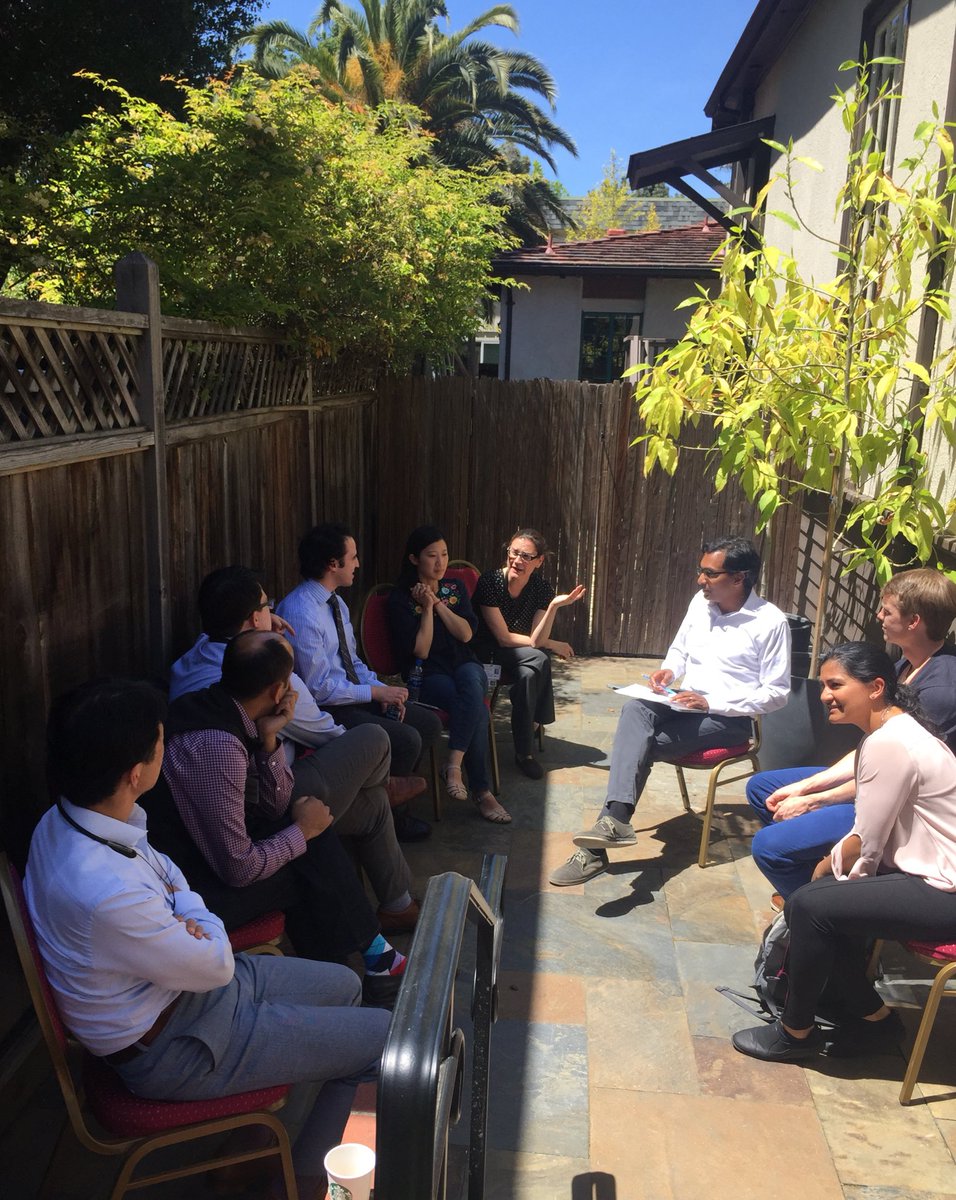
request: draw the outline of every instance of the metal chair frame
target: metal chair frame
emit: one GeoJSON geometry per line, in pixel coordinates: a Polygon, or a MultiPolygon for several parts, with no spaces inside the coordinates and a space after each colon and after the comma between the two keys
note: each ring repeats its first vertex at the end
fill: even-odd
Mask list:
{"type": "MultiPolygon", "coordinates": [[[[70,1126],[78,1141],[87,1149],[100,1155],[125,1157],[122,1168],[110,1194],[110,1200],[118,1200],[129,1192],[225,1166],[279,1155],[288,1199],[298,1200],[288,1132],[274,1113],[285,1104],[284,1096],[266,1108],[254,1108],[247,1112],[173,1127],[159,1133],[127,1137],[103,1137],[91,1129],[66,1051],[66,1031],[48,995],[45,973],[33,940],[30,921],[18,875],[5,854],[0,853],[0,890],[31,999],[64,1101],[70,1126]],[[259,1149],[219,1154],[190,1165],[133,1178],[134,1171],[145,1158],[164,1147],[196,1140],[251,1126],[264,1126],[275,1135],[275,1144],[259,1149]]],[[[156,1100],[157,1108],[165,1103],[156,1100]]]]}
{"type": "Polygon", "coordinates": [[[904,949],[919,960],[937,968],[937,972],[924,1005],[920,1023],[907,1066],[899,1097],[900,1105],[912,1104],[912,1095],[934,1025],[940,1002],[944,995],[956,996],[956,992],[947,992],[947,985],[956,975],[956,959],[943,959],[916,951],[904,942],[904,949]]]}
{"type": "Polygon", "coordinates": [[[687,764],[678,760],[670,764],[675,767],[684,810],[688,813],[694,813],[690,803],[683,770],[709,770],[706,804],[702,816],[703,824],[697,864],[702,870],[707,864],[709,845],[716,792],[718,787],[745,779],[760,771],[759,754],[761,735],[761,719],[755,718],[753,725],[750,748],[746,753],[727,758],[713,766],[687,764]],[[749,768],[730,778],[721,778],[724,770],[748,762],[749,768]]]}

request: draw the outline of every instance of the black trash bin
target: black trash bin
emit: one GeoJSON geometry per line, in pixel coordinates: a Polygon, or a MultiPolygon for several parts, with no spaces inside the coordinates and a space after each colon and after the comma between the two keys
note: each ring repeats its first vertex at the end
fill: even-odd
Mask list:
{"type": "Polygon", "coordinates": [[[812,624],[809,619],[792,613],[785,614],[790,629],[791,639],[791,674],[804,679],[809,677],[810,659],[810,646],[812,634],[812,624]]]}

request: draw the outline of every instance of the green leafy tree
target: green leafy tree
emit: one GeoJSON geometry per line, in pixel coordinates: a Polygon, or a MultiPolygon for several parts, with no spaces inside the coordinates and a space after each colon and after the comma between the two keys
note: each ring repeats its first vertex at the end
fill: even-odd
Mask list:
{"type": "MultiPolygon", "coordinates": [[[[557,146],[576,154],[573,139],[551,119],[557,93],[553,77],[534,55],[495,46],[478,36],[490,27],[519,33],[518,15],[510,5],[499,4],[481,13],[460,30],[445,34],[437,23],[449,14],[444,0],[363,0],[358,9],[336,0],[324,0],[308,30],[302,33],[276,21],[255,27],[241,41],[252,48],[252,67],[267,77],[281,77],[303,62],[315,68],[315,85],[325,96],[376,107],[388,101],[406,102],[420,110],[425,128],[433,137],[433,153],[447,165],[511,174],[510,152],[524,149],[554,168],[553,151],[557,146]],[[534,102],[543,99],[549,112],[534,102]]],[[[525,183],[513,178],[508,190],[527,220],[537,210],[555,206],[559,197],[546,195],[552,186],[539,176],[525,183]]],[[[547,231],[543,216],[536,218],[539,235],[547,231]]]]}
{"type": "MultiPolygon", "coordinates": [[[[836,274],[824,283],[804,278],[794,257],[767,243],[754,226],[739,231],[725,243],[719,295],[693,298],[686,336],[640,375],[635,395],[644,427],[645,475],[659,467],[672,474],[685,453],[687,428],[711,421],[717,490],[735,478],[756,507],[762,529],[781,505],[812,491],[831,498],[816,641],[818,646],[834,536],[853,529],[861,544],[848,558],[847,569],[871,561],[881,583],[898,567],[928,561],[949,516],[935,494],[923,441],[933,427],[956,447],[956,347],[945,341],[931,361],[918,361],[916,339],[920,314],[931,309],[951,336],[951,273],[956,241],[950,206],[956,187],[952,138],[936,114],[916,127],[913,154],[898,165],[894,180],[874,135],[873,108],[896,100],[885,87],[868,103],[866,71],[856,89],[835,96],[851,143],[846,180],[836,204],[849,232],[843,244],[832,243],[836,274]]],[[[769,143],[783,155],[783,167],[757,203],[762,207],[771,188],[783,186],[790,208],[773,214],[790,227],[812,234],[801,215],[796,177],[799,167],[819,171],[819,164],[794,157],[792,145],[769,143]]]]}
{"type": "Polygon", "coordinates": [[[222,71],[230,60],[230,48],[236,38],[257,16],[263,0],[163,0],[156,2],[121,0],[14,0],[4,5],[0,51],[0,165],[11,165],[43,148],[50,135],[59,135],[77,128],[90,108],[103,103],[102,93],[85,78],[76,78],[74,72],[91,71],[115,79],[130,92],[172,106],[179,104],[179,92],[161,79],[165,74],[197,84],[222,71]]]}
{"type": "MultiPolygon", "coordinates": [[[[665,184],[652,185],[636,192],[632,191],[616,152],[612,149],[600,183],[585,194],[577,216],[576,226],[567,234],[568,240],[591,240],[604,237],[609,230],[633,219],[635,196],[667,196],[667,188],[665,184]]],[[[641,227],[651,231],[660,228],[660,221],[652,205],[641,227]],[[655,221],[651,225],[651,212],[655,221]]]]}
{"type": "Polygon", "coordinates": [[[491,258],[511,242],[500,230],[501,212],[488,203],[492,181],[426,161],[425,135],[414,131],[415,113],[396,107],[359,113],[327,104],[298,73],[263,87],[249,81],[183,89],[184,119],[107,84],[118,111],[97,110],[86,128],[58,150],[48,184],[7,184],[0,192],[0,235],[16,258],[4,289],[7,293],[63,303],[112,305],[112,264],[131,249],[143,250],[159,263],[165,311],[233,323],[273,324],[328,354],[355,353],[399,368],[418,354],[435,358],[450,352],[477,326],[491,258]]]}

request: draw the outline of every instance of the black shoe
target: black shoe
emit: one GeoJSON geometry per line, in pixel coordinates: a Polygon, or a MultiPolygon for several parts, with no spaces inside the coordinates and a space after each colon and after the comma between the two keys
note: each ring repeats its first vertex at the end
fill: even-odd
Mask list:
{"type": "Polygon", "coordinates": [[[532,779],[537,780],[542,779],[544,774],[543,769],[538,761],[532,754],[526,757],[516,756],[515,761],[518,768],[527,776],[532,779]]]}
{"type": "Polygon", "coordinates": [[[888,1052],[895,1048],[905,1033],[903,1022],[894,1010],[888,1016],[878,1021],[868,1021],[861,1018],[851,1018],[846,1020],[837,1027],[827,1048],[828,1057],[845,1058],[868,1054],[878,1054],[888,1052]]]}
{"type": "Polygon", "coordinates": [[[369,1007],[375,1007],[391,1010],[397,998],[404,974],[398,976],[384,975],[364,975],[362,982],[363,1004],[369,1007]]]}
{"type": "Polygon", "coordinates": [[[823,1049],[825,1039],[821,1031],[815,1027],[805,1039],[794,1038],[786,1032],[780,1020],[740,1031],[732,1035],[732,1043],[737,1050],[752,1057],[774,1062],[797,1061],[815,1056],[823,1049]]]}
{"type": "Polygon", "coordinates": [[[393,810],[393,815],[397,841],[407,843],[423,841],[431,835],[432,828],[429,823],[413,816],[409,812],[400,810],[393,810]]]}

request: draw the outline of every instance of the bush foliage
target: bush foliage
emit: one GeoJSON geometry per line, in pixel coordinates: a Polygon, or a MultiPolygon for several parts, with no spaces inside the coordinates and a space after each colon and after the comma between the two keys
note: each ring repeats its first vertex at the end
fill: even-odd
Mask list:
{"type": "Polygon", "coordinates": [[[118,111],[97,110],[87,125],[59,146],[41,184],[10,177],[0,183],[0,250],[6,270],[5,294],[71,304],[113,306],[113,263],[131,250],[142,250],[159,263],[164,312],[237,324],[275,325],[323,353],[368,352],[384,365],[401,366],[416,355],[444,355],[476,326],[492,256],[511,244],[488,197],[502,180],[437,165],[428,152],[428,140],[400,105],[360,113],[322,100],[311,85],[305,67],[267,85],[244,77],[197,88],[182,86],[185,114],[182,120],[108,82],[101,85],[120,101],[118,111]]]}

